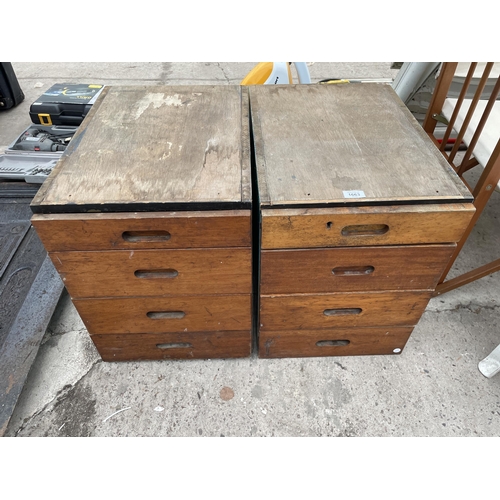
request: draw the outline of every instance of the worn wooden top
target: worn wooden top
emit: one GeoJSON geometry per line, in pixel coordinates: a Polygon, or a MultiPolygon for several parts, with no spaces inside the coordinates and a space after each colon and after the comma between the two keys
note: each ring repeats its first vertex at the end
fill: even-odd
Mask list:
{"type": "Polygon", "coordinates": [[[472,200],[470,193],[390,86],[383,84],[367,83],[365,84],[253,86],[249,88],[256,157],[260,201],[262,206],[303,206],[348,205],[439,202],[472,200]]]}
{"type": "Polygon", "coordinates": [[[249,208],[251,198],[250,150],[248,90],[239,86],[223,86],[124,86],[106,87],[79,128],[65,153],[33,201],[32,209],[35,213],[68,212],[187,210],[249,208]]]}

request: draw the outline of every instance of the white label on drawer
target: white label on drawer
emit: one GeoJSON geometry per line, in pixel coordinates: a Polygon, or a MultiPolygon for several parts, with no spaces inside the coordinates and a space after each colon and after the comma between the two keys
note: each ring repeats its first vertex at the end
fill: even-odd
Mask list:
{"type": "Polygon", "coordinates": [[[362,198],[366,197],[364,191],[360,190],[351,190],[347,191],[343,191],[343,194],[344,198],[362,198]]]}

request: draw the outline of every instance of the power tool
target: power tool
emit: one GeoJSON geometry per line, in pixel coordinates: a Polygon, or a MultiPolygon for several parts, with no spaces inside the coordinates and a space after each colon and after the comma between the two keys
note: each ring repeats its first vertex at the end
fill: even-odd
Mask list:
{"type": "Polygon", "coordinates": [[[13,150],[31,151],[40,152],[61,152],[65,150],[74,132],[71,132],[67,134],[59,135],[52,134],[46,130],[31,127],[23,133],[12,147],[13,150]]]}

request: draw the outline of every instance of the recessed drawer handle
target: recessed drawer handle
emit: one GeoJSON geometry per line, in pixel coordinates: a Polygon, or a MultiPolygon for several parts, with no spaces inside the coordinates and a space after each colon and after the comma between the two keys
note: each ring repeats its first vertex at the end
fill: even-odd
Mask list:
{"type": "Polygon", "coordinates": [[[185,313],[182,311],[155,311],[151,312],[148,312],[147,315],[150,319],[180,319],[184,317],[185,313]]]}
{"type": "Polygon", "coordinates": [[[373,273],[375,267],[371,266],[359,266],[357,267],[337,267],[332,270],[332,274],[337,276],[360,275],[367,275],[373,273]]]}
{"type": "Polygon", "coordinates": [[[133,273],[137,278],[146,279],[174,278],[178,276],[178,271],[174,269],[166,269],[162,270],[138,270],[133,273]]]}
{"type": "Polygon", "coordinates": [[[160,349],[164,349],[181,348],[192,348],[192,344],[188,343],[162,343],[160,344],[156,344],[156,347],[160,349]]]}
{"type": "Polygon", "coordinates": [[[316,346],[320,347],[331,346],[345,346],[351,343],[350,342],[349,340],[322,340],[324,341],[320,341],[316,342],[316,346]]]}
{"type": "Polygon", "coordinates": [[[361,313],[363,309],[359,308],[340,308],[338,309],[325,309],[323,313],[324,313],[325,316],[332,316],[351,315],[357,315],[361,313]]]}
{"type": "Polygon", "coordinates": [[[370,224],[366,225],[352,225],[344,227],[341,232],[342,236],[372,236],[383,235],[389,231],[389,226],[384,224],[370,224]]]}
{"type": "Polygon", "coordinates": [[[171,237],[170,233],[166,231],[127,231],[122,233],[122,237],[125,241],[130,242],[157,242],[168,241],[171,237]]]}

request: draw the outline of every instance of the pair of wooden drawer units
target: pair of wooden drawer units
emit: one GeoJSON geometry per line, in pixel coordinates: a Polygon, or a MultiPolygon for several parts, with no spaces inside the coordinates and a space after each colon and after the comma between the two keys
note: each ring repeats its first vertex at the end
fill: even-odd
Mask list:
{"type": "Polygon", "coordinates": [[[229,358],[250,356],[255,344],[261,357],[332,356],[400,353],[424,311],[443,270],[474,211],[471,195],[390,87],[382,84],[339,85],[106,87],[32,204],[34,225],[104,361],[152,359],[229,358]]]}

